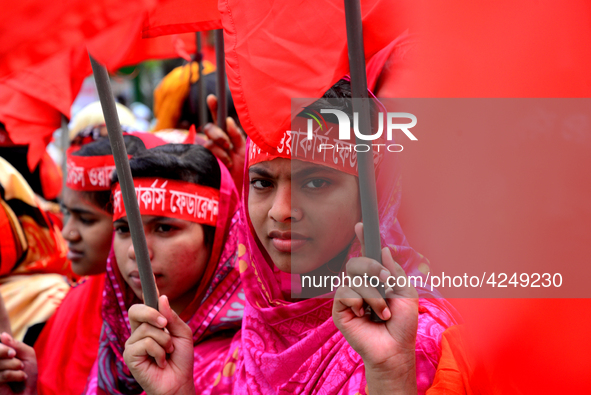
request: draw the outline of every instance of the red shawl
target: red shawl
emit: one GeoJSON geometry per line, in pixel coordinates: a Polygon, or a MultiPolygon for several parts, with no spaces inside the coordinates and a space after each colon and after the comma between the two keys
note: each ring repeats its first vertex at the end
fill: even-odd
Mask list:
{"type": "Polygon", "coordinates": [[[73,288],[67,295],[55,314],[47,323],[40,335],[34,347],[37,354],[38,372],[38,388],[39,394],[79,394],[83,391],[91,369],[97,355],[102,324],[101,309],[105,275],[89,276],[87,281],[73,288]]]}

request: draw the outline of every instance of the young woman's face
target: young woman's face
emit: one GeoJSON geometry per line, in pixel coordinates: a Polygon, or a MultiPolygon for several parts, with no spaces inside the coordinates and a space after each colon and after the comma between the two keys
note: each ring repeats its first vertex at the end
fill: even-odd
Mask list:
{"type": "Polygon", "coordinates": [[[71,262],[73,271],[77,274],[83,276],[104,273],[106,269],[106,263],[111,245],[113,229],[112,224],[112,215],[84,199],[82,194],[65,187],[63,197],[63,205],[70,215],[62,231],[62,235],[68,242],[68,252],[67,257],[71,262]]]}
{"type": "MultiPolygon", "coordinates": [[[[168,297],[172,308],[180,314],[194,298],[209,257],[209,252],[204,243],[204,230],[200,224],[173,218],[150,216],[143,215],[142,220],[152,267],[159,293],[168,297]]],[[[143,299],[136,258],[126,217],[114,221],[115,235],[113,246],[119,269],[122,276],[138,298],[143,299]]]]}
{"type": "Polygon", "coordinates": [[[355,237],[354,227],[361,217],[357,177],[322,166],[302,161],[278,158],[251,166],[249,170],[250,185],[248,203],[249,216],[257,236],[278,268],[285,272],[302,274],[313,271],[336,257],[348,247],[355,237]]]}

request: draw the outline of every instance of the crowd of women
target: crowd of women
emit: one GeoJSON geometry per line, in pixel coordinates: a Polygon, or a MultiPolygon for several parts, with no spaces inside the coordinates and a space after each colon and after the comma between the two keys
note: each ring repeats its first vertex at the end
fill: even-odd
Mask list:
{"type": "MultiPolygon", "coordinates": [[[[443,335],[457,323],[453,307],[433,293],[410,286],[388,288],[383,299],[374,287],[345,284],[335,291],[317,289],[313,298],[302,297],[300,275],[376,276],[383,282],[390,276],[425,275],[429,261],[410,247],[396,218],[401,199],[399,169],[395,155],[377,155],[375,162],[383,264],[363,257],[363,237],[356,165],[347,162],[339,165],[326,156],[309,155],[305,149],[268,153],[244,137],[236,122],[229,117],[226,132],[209,123],[199,136],[185,132],[183,144],[170,143],[152,133],[127,131],[124,136],[156,286],[160,294],[158,311],[144,305],[136,258],[111,149],[100,121],[74,132],[67,156],[67,183],[60,200],[68,215],[63,226],[44,209],[21,174],[15,169],[2,171],[2,213],[8,218],[2,242],[2,274],[14,278],[27,267],[50,284],[42,288],[61,295],[42,298],[51,309],[33,320],[31,314],[16,334],[14,317],[19,316],[9,293],[2,292],[10,325],[5,324],[0,339],[0,391],[13,391],[16,383],[24,383],[26,393],[55,394],[259,394],[278,393],[360,394],[463,393],[462,376],[441,359],[447,359],[443,335]],[[26,248],[8,263],[8,241],[17,241],[38,252],[24,220],[27,214],[43,235],[54,239],[53,249],[44,249],[61,257],[40,266],[39,262],[49,257],[34,257],[39,271],[26,264],[26,248]],[[57,232],[61,226],[67,249],[60,247],[57,232]],[[370,311],[376,312],[381,322],[370,319],[370,311]]],[[[344,77],[306,110],[338,109],[352,117],[350,80],[344,77]]],[[[308,116],[302,111],[292,124],[306,125],[308,116]]],[[[207,102],[213,110],[217,101],[210,95],[207,102]]],[[[0,164],[7,169],[12,166],[4,159],[0,164]]],[[[338,121],[325,117],[328,124],[338,121]]]]}

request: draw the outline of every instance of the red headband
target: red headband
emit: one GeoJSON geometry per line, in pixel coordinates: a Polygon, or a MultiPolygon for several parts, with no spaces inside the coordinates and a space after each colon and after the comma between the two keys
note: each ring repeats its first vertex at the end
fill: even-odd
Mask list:
{"type": "Polygon", "coordinates": [[[339,130],[338,125],[331,123],[323,123],[322,127],[317,124],[313,124],[313,134],[312,139],[308,139],[308,122],[314,120],[296,116],[292,122],[290,131],[285,131],[277,150],[278,154],[270,154],[260,149],[255,143],[251,142],[248,154],[249,167],[257,163],[268,161],[278,158],[297,159],[325,166],[356,176],[358,175],[357,164],[357,150],[373,149],[374,159],[374,166],[378,165],[386,149],[384,144],[371,146],[373,142],[369,141],[363,146],[356,146],[355,141],[344,141],[339,139],[339,130]]]}
{"type": "MultiPolygon", "coordinates": [[[[217,221],[220,192],[216,189],[188,182],[165,179],[151,178],[136,178],[134,182],[137,199],[141,215],[147,215],[181,219],[205,225],[216,226],[217,221]]],[[[120,186],[117,182],[113,188],[113,222],[127,215],[122,199],[120,186]]]]}
{"type": "Polygon", "coordinates": [[[67,159],[67,177],[66,186],[71,189],[79,191],[106,191],[111,189],[111,175],[115,167],[114,159],[112,155],[93,156],[75,156],[68,154],[67,159]]]}

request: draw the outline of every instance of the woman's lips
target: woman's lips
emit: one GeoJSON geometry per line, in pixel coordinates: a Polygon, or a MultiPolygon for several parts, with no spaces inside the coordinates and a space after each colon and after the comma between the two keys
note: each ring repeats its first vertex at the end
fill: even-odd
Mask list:
{"type": "Polygon", "coordinates": [[[310,239],[303,235],[293,232],[288,231],[284,232],[278,231],[271,231],[268,235],[273,245],[279,252],[286,253],[292,253],[297,251],[304,247],[304,246],[310,239]]]}
{"type": "Polygon", "coordinates": [[[134,271],[129,274],[129,277],[135,287],[141,289],[141,281],[139,276],[139,272],[135,271],[134,271]]]}
{"type": "Polygon", "coordinates": [[[84,254],[82,252],[75,250],[73,250],[69,249],[67,253],[67,259],[73,262],[76,262],[80,260],[84,257],[84,254]]]}
{"type": "MultiPolygon", "coordinates": [[[[131,281],[135,287],[141,289],[141,281],[139,276],[139,272],[137,270],[133,270],[135,271],[130,272],[128,276],[131,281]]],[[[158,281],[162,278],[162,274],[160,274],[154,273],[155,279],[158,286],[158,281]]]]}

